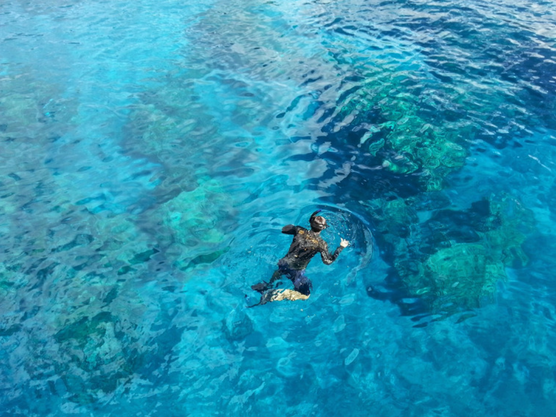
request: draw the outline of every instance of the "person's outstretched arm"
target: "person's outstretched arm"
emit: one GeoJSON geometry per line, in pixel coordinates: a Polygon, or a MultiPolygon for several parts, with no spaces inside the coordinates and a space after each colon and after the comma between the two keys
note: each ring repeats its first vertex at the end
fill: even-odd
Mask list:
{"type": "Polygon", "coordinates": [[[335,250],[333,254],[328,253],[328,248],[327,244],[323,240],[323,246],[320,251],[322,260],[324,264],[329,265],[333,263],[337,258],[343,249],[349,245],[348,241],[344,239],[341,239],[340,246],[335,250]]]}
{"type": "Polygon", "coordinates": [[[286,234],[295,235],[297,231],[297,226],[290,224],[291,225],[287,225],[282,228],[282,233],[286,234]]]}

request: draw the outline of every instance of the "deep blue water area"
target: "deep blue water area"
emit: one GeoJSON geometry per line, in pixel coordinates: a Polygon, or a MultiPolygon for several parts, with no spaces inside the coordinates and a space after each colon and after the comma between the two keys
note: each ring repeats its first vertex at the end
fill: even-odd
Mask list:
{"type": "Polygon", "coordinates": [[[556,415],[556,7],[554,1],[197,0],[6,0],[0,4],[0,416],[221,416],[546,417],[556,415]],[[249,286],[269,278],[292,241],[280,228],[291,223],[307,227],[310,214],[320,208],[331,226],[322,233],[333,250],[344,237],[351,243],[331,266],[315,258],[307,270],[314,287],[308,301],[281,301],[247,309],[260,298],[249,286]]]}

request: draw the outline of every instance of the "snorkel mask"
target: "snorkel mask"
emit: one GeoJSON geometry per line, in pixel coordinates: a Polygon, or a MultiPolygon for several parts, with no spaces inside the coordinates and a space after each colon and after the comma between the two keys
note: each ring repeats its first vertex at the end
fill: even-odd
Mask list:
{"type": "Polygon", "coordinates": [[[325,218],[321,216],[317,216],[317,214],[322,211],[320,210],[316,210],[311,216],[310,221],[311,229],[316,232],[319,232],[323,230],[328,227],[327,223],[325,218]]]}

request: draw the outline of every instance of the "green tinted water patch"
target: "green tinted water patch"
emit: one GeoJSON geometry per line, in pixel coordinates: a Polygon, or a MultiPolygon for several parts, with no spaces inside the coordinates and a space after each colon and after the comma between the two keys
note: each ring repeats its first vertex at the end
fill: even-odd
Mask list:
{"type": "MultiPolygon", "coordinates": [[[[119,392],[130,388],[128,384],[139,376],[145,380],[157,380],[157,370],[164,365],[173,347],[180,339],[180,329],[171,324],[179,300],[153,285],[152,275],[145,279],[138,273],[133,276],[118,278],[112,272],[98,275],[75,276],[58,283],[56,293],[52,295],[53,300],[42,307],[44,311],[38,318],[36,325],[29,329],[33,337],[40,337],[43,342],[40,346],[26,343],[25,348],[30,355],[42,353],[43,365],[61,377],[56,389],[66,394],[69,401],[81,405],[95,404],[95,408],[104,405],[119,392]],[[48,340],[46,348],[43,341],[48,340]]],[[[36,379],[42,371],[35,366],[31,366],[26,371],[36,379]]],[[[144,259],[150,255],[144,253],[134,257],[144,259]]],[[[156,281],[165,281],[159,273],[156,281]]]]}
{"type": "MultiPolygon", "coordinates": [[[[356,115],[346,129],[352,130],[356,128],[363,133],[358,147],[374,156],[382,157],[381,167],[395,174],[419,174],[419,181],[424,191],[436,191],[444,188],[443,180],[447,175],[463,166],[468,153],[462,145],[461,137],[470,133],[469,128],[455,130],[447,126],[439,126],[436,121],[424,119],[419,110],[419,103],[413,99],[390,97],[387,88],[395,92],[399,86],[389,85],[388,87],[376,86],[379,91],[386,88],[385,97],[380,99],[381,93],[359,94],[357,98],[350,101],[337,116],[338,121],[344,118],[343,112],[356,115]],[[375,110],[361,112],[360,99],[368,103],[363,106],[375,110]]],[[[364,158],[360,158],[361,163],[365,163],[364,158]]],[[[368,87],[372,92],[372,86],[368,87]]]]}
{"type": "MultiPolygon", "coordinates": [[[[206,80],[208,71],[198,72],[191,70],[168,79],[165,85],[154,91],[145,92],[141,97],[141,103],[135,106],[126,129],[126,145],[132,154],[144,157],[161,165],[165,170],[153,179],[156,185],[152,195],[160,201],[165,201],[171,196],[182,191],[199,193],[198,189],[203,189],[204,178],[222,175],[222,171],[228,171],[231,175],[246,176],[253,170],[246,167],[246,160],[255,158],[244,148],[250,146],[254,141],[250,127],[237,124],[232,120],[241,108],[249,109],[253,106],[236,107],[225,104],[236,100],[239,93],[232,90],[232,97],[225,96],[223,92],[228,87],[219,88],[219,81],[225,82],[216,76],[206,80]],[[222,101],[215,100],[218,96],[222,101]]],[[[257,118],[252,113],[251,117],[242,116],[251,121],[257,118]]]]}
{"type": "Polygon", "coordinates": [[[506,279],[506,268],[521,268],[527,265],[528,259],[522,248],[527,236],[531,234],[535,226],[532,213],[523,207],[519,201],[507,194],[501,194],[475,203],[468,210],[435,210],[427,215],[431,217],[424,222],[419,220],[423,208],[417,198],[399,199],[390,201],[374,200],[367,205],[370,214],[375,218],[378,231],[376,237],[384,253],[383,258],[394,267],[395,274],[401,278],[401,291],[424,300],[432,313],[444,315],[479,307],[488,302],[496,291],[498,283],[506,279]]]}
{"type": "MultiPolygon", "coordinates": [[[[358,147],[358,152],[352,152],[355,159],[355,169],[359,165],[372,167],[389,172],[394,176],[413,178],[424,192],[444,189],[444,180],[447,175],[462,167],[468,154],[462,137],[472,133],[471,127],[460,124],[440,124],[438,118],[433,118],[422,113],[419,98],[403,92],[405,81],[384,68],[383,72],[384,78],[380,83],[366,82],[356,86],[353,91],[340,96],[336,102],[336,110],[323,119],[324,124],[323,129],[326,135],[322,137],[323,142],[331,140],[337,146],[344,149],[345,145],[358,147]]],[[[377,171],[376,176],[384,175],[377,171]]],[[[431,82],[430,88],[436,88],[431,82]]]]}
{"type": "Polygon", "coordinates": [[[473,308],[480,307],[482,301],[495,294],[497,282],[506,278],[503,263],[496,259],[496,254],[491,254],[490,250],[483,245],[468,243],[455,243],[451,247],[442,249],[426,259],[417,275],[408,275],[404,277],[404,283],[412,295],[421,296],[430,303],[432,311],[436,313],[450,313],[461,308],[473,308]]]}
{"type": "MultiPolygon", "coordinates": [[[[366,39],[363,32],[356,32],[348,37],[346,32],[334,32],[332,28],[345,25],[340,19],[331,24],[330,32],[323,36],[323,46],[330,51],[330,57],[348,76],[343,78],[345,85],[336,100],[336,108],[326,128],[327,138],[344,139],[336,134],[339,128],[349,132],[356,141],[360,141],[361,149],[382,158],[381,167],[399,174],[418,174],[423,189],[427,191],[444,189],[446,176],[461,168],[473,147],[472,142],[478,138],[494,143],[500,148],[537,128],[539,118],[529,117],[519,92],[520,88],[501,78],[500,74],[488,72],[493,77],[485,77],[471,82],[459,74],[450,74],[449,80],[439,81],[438,64],[460,69],[458,57],[436,54],[432,60],[430,44],[423,48],[408,47],[404,43],[411,34],[406,31],[391,33],[392,39],[380,42],[366,39]],[[399,53],[391,52],[389,61],[385,57],[396,42],[400,42],[399,53]],[[404,72],[399,69],[404,65],[412,66],[411,71],[404,72]]],[[[483,43],[491,42],[481,33],[477,33],[483,43]]],[[[438,49],[443,49],[443,43],[439,41],[438,49]]],[[[358,158],[358,162],[365,164],[364,158],[358,158]]],[[[376,163],[370,157],[368,162],[376,163]]]]}
{"type": "MultiPolygon", "coordinates": [[[[433,191],[445,188],[444,179],[450,173],[462,167],[468,154],[464,139],[474,132],[469,123],[461,123],[459,118],[450,124],[438,119],[438,114],[422,112],[422,102],[429,94],[458,95],[458,90],[440,83],[432,77],[421,52],[405,40],[392,38],[383,40],[372,50],[368,50],[369,42],[357,36],[347,38],[332,32],[323,35],[323,48],[331,51],[330,57],[348,76],[344,77],[345,86],[340,86],[341,93],[335,99],[335,109],[330,108],[322,119],[327,137],[347,142],[380,159],[380,167],[397,175],[417,175],[423,191],[433,191]],[[346,41],[352,48],[335,48],[346,41]],[[341,130],[349,133],[341,135],[341,130]]],[[[376,163],[375,159],[357,155],[357,162],[366,165],[376,163]]]]}
{"type": "Polygon", "coordinates": [[[233,221],[235,209],[222,186],[215,180],[206,178],[201,180],[198,187],[191,191],[183,191],[175,197],[160,205],[149,215],[159,219],[164,228],[159,234],[159,241],[163,248],[172,248],[169,252],[175,256],[170,259],[175,265],[184,270],[189,270],[197,266],[207,265],[216,260],[225,252],[229,239],[223,229],[233,221]]]}
{"type": "Polygon", "coordinates": [[[101,312],[92,317],[84,317],[79,320],[67,325],[53,337],[57,343],[57,349],[60,356],[54,363],[57,374],[61,375],[69,394],[70,401],[80,404],[90,404],[98,401],[114,391],[131,379],[137,370],[139,361],[136,354],[129,348],[139,341],[130,333],[122,332],[119,318],[108,312],[101,312]]]}
{"type": "Polygon", "coordinates": [[[180,243],[189,246],[194,245],[198,242],[214,243],[216,244],[222,242],[223,238],[223,233],[219,231],[218,219],[218,215],[225,211],[228,201],[223,190],[218,182],[214,180],[207,179],[194,190],[181,192],[178,196],[161,205],[160,208],[163,218],[164,224],[173,230],[175,239],[180,243]]]}

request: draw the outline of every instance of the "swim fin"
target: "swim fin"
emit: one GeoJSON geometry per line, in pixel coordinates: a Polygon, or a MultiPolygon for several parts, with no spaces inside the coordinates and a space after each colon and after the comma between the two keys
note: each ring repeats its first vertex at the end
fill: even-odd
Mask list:
{"type": "Polygon", "coordinates": [[[262,294],[267,290],[270,288],[269,283],[268,283],[264,281],[262,282],[251,286],[252,289],[262,294]]]}

